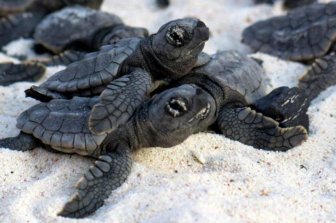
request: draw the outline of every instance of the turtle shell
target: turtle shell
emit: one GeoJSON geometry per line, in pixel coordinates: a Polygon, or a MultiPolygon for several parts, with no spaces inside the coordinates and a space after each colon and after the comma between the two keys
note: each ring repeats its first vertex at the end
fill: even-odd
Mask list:
{"type": "Polygon", "coordinates": [[[331,2],[327,4],[313,4],[305,7],[301,7],[291,11],[285,16],[274,17],[267,20],[261,21],[254,24],[247,28],[243,32],[243,43],[247,44],[254,50],[277,56],[284,59],[299,61],[304,61],[313,59],[324,55],[330,50],[336,39],[336,2],[331,2]]]}
{"type": "Polygon", "coordinates": [[[213,55],[211,61],[205,65],[199,68],[194,69],[194,72],[204,74],[216,80],[216,82],[224,86],[228,86],[232,89],[237,91],[243,95],[248,103],[251,103],[260,98],[266,95],[266,75],[262,67],[254,60],[235,51],[222,51],[213,55]]]}
{"type": "Polygon", "coordinates": [[[118,16],[111,14],[80,6],[70,6],[72,7],[67,7],[61,10],[48,15],[37,27],[35,31],[34,37],[37,43],[42,44],[46,48],[56,53],[60,53],[66,47],[75,42],[83,42],[90,41],[93,35],[99,30],[104,28],[122,24],[122,20],[118,16]]]}
{"type": "Polygon", "coordinates": [[[14,13],[22,12],[24,11],[32,5],[36,1],[34,0],[0,0],[0,16],[3,16],[8,15],[14,13]]]}
{"type": "Polygon", "coordinates": [[[17,127],[22,131],[26,133],[31,134],[36,138],[40,140],[45,144],[48,145],[57,150],[68,153],[76,153],[82,155],[99,155],[102,142],[105,139],[106,135],[96,135],[91,133],[88,127],[88,120],[89,114],[93,106],[98,102],[98,98],[84,98],[76,97],[70,100],[58,99],[53,100],[48,103],[41,103],[34,106],[23,112],[17,119],[17,127]]]}
{"type": "Polygon", "coordinates": [[[118,74],[122,64],[135,50],[140,42],[141,38],[131,38],[122,40],[115,44],[102,47],[100,51],[88,54],[82,60],[72,63],[65,69],[60,71],[52,76],[39,87],[52,91],[74,96],[77,95],[85,96],[90,95],[100,94],[104,87],[112,81],[118,74]]]}

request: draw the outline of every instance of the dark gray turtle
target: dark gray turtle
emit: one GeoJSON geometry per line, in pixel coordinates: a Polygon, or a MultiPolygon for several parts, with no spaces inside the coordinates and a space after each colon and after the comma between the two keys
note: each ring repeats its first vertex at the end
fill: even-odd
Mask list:
{"type": "Polygon", "coordinates": [[[0,140],[0,147],[9,148],[15,150],[24,151],[39,147],[46,147],[67,153],[76,153],[81,155],[90,156],[96,159],[95,163],[85,175],[77,183],[77,192],[58,215],[79,218],[92,213],[101,206],[110,193],[125,181],[131,170],[132,161],[130,152],[143,147],[171,147],[182,142],[194,133],[205,130],[216,124],[225,135],[257,148],[284,151],[301,143],[306,137],[306,132],[303,127],[280,128],[277,122],[245,107],[245,98],[236,91],[203,75],[199,83],[186,84],[170,89],[156,95],[152,99],[141,104],[128,122],[111,133],[97,135],[91,132],[88,125],[89,113],[98,98],[75,97],[69,100],[63,99],[54,99],[47,103],[41,103],[32,107],[21,114],[17,121],[17,126],[22,132],[16,137],[8,138],[0,140]]]}
{"type": "Polygon", "coordinates": [[[9,62],[7,63],[0,63],[0,85],[2,86],[6,86],[19,81],[35,81],[42,77],[42,76],[45,72],[45,67],[37,63],[28,63],[16,64],[9,62]]]}
{"type": "MultiPolygon", "coordinates": [[[[50,14],[37,25],[34,36],[36,43],[41,45],[54,53],[60,53],[66,49],[71,49],[83,51],[97,51],[102,45],[112,44],[121,39],[133,37],[138,37],[143,38],[148,36],[148,32],[146,29],[126,26],[119,17],[113,14],[96,10],[81,6],[71,6],[50,14]]],[[[78,56],[74,58],[78,61],[78,56]]]]}
{"type": "Polygon", "coordinates": [[[251,47],[254,51],[258,51],[276,56],[285,59],[299,61],[309,61],[315,58],[321,57],[331,51],[332,51],[336,37],[336,2],[331,2],[327,4],[314,4],[296,9],[291,11],[285,16],[274,17],[263,21],[260,21],[246,28],[243,32],[243,42],[251,47]]]}
{"type": "Polygon", "coordinates": [[[83,96],[100,95],[101,101],[93,109],[90,120],[90,127],[93,132],[100,133],[111,131],[129,118],[135,109],[151,91],[163,82],[168,82],[171,80],[175,80],[185,75],[194,67],[207,63],[210,58],[205,54],[200,53],[209,37],[209,30],[203,22],[194,18],[186,18],[172,21],[162,26],[158,32],[145,39],[135,38],[125,39],[113,44],[102,47],[100,51],[86,55],[84,59],[71,64],[65,69],[55,74],[39,86],[34,86],[26,91],[27,96],[35,98],[41,101],[46,101],[56,98],[70,98],[74,96],[83,96]]]}
{"type": "MultiPolygon", "coordinates": [[[[302,7],[306,5],[307,5],[318,2],[316,1],[318,0],[283,0],[283,7],[286,9],[293,9],[298,7],[302,7]]],[[[273,4],[278,0],[255,0],[253,1],[257,4],[267,3],[265,4],[273,4]]]]}
{"type": "Polygon", "coordinates": [[[61,1],[39,0],[0,0],[0,47],[1,47],[11,41],[17,39],[21,37],[31,37],[37,24],[44,18],[44,16],[53,11],[58,10],[66,6],[77,4],[98,9],[102,3],[102,0],[79,0],[61,1]]]}
{"type": "Polygon", "coordinates": [[[203,66],[196,68],[184,78],[177,83],[194,83],[199,84],[209,82],[208,79],[222,86],[222,88],[227,87],[239,93],[241,98],[243,97],[247,105],[253,109],[264,114],[278,122],[280,127],[289,127],[301,125],[308,129],[309,123],[308,117],[306,113],[309,103],[305,94],[296,88],[289,88],[283,87],[273,90],[270,94],[266,95],[266,75],[262,67],[254,60],[234,51],[223,51],[212,55],[210,62],[203,66]]]}

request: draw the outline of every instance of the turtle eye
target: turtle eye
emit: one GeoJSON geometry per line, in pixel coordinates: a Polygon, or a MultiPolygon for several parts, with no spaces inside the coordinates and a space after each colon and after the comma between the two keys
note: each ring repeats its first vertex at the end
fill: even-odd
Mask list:
{"type": "Polygon", "coordinates": [[[186,101],[181,98],[172,98],[168,103],[167,101],[166,108],[165,106],[167,112],[172,116],[175,118],[176,117],[181,116],[188,111],[187,105],[186,101]]]}
{"type": "Polygon", "coordinates": [[[188,38],[188,35],[186,31],[181,27],[176,25],[176,26],[171,27],[168,31],[166,35],[166,38],[169,43],[176,46],[181,46],[185,43],[188,38]]]}

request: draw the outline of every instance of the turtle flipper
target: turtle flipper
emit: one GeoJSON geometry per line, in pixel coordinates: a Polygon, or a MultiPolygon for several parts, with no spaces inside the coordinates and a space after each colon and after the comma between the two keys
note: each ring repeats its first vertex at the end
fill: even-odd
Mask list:
{"type": "Polygon", "coordinates": [[[99,207],[103,205],[105,199],[110,195],[112,191],[121,186],[125,181],[130,173],[132,164],[132,160],[130,152],[128,148],[123,147],[123,149],[118,149],[101,156],[98,159],[90,169],[79,181],[76,187],[78,191],[69,202],[66,203],[62,211],[58,215],[65,217],[76,218],[84,217],[96,211],[99,207]]]}
{"type": "Polygon", "coordinates": [[[100,102],[95,105],[92,110],[89,119],[89,127],[92,132],[96,134],[100,134],[106,132],[110,132],[117,128],[121,124],[125,123],[131,116],[140,103],[144,101],[148,94],[151,88],[152,83],[150,75],[146,71],[138,69],[133,72],[127,75],[121,77],[111,82],[103,92],[100,96],[100,102]]]}
{"type": "Polygon", "coordinates": [[[278,122],[280,127],[292,127],[300,125],[304,126],[307,129],[309,129],[309,118],[307,114],[309,103],[304,91],[296,87],[291,88],[285,87],[280,87],[275,89],[267,95],[261,98],[255,102],[252,106],[256,111],[262,113],[262,114],[271,118],[278,122]]]}
{"type": "Polygon", "coordinates": [[[34,30],[37,24],[40,22],[44,15],[44,13],[34,12],[23,12],[25,13],[21,13],[10,15],[1,19],[0,20],[0,47],[5,45],[8,43],[21,37],[28,37],[32,36],[34,30]]]}
{"type": "Polygon", "coordinates": [[[305,128],[301,126],[286,128],[279,127],[278,123],[272,119],[264,116],[247,107],[239,108],[224,108],[221,109],[217,123],[220,130],[227,137],[236,140],[259,149],[278,151],[286,151],[289,149],[301,144],[307,137],[307,132],[305,128]]]}
{"type": "Polygon", "coordinates": [[[321,58],[315,60],[315,61],[310,68],[306,73],[299,81],[299,88],[305,91],[308,96],[310,102],[312,100],[320,93],[326,89],[331,86],[336,85],[336,57],[335,53],[333,53],[328,55],[321,58]]]}
{"type": "Polygon", "coordinates": [[[57,55],[55,55],[50,58],[43,60],[36,60],[40,63],[47,66],[51,66],[68,65],[76,61],[82,60],[88,52],[82,51],[71,50],[67,50],[62,53],[57,55]]]}
{"type": "Polygon", "coordinates": [[[41,142],[33,137],[32,135],[21,132],[20,133],[19,135],[15,137],[11,137],[5,138],[0,140],[0,148],[7,148],[12,150],[23,151],[31,150],[39,146],[41,146],[41,142]]]}
{"type": "Polygon", "coordinates": [[[28,63],[16,64],[12,63],[8,62],[10,63],[0,63],[0,85],[5,86],[21,81],[35,81],[39,79],[45,72],[45,68],[44,66],[37,63],[28,63]]]}
{"type": "Polygon", "coordinates": [[[53,99],[66,99],[66,96],[61,94],[57,92],[53,92],[49,90],[42,87],[36,86],[34,85],[30,88],[26,90],[25,91],[26,97],[31,97],[42,102],[48,102],[52,100],[53,99]]]}

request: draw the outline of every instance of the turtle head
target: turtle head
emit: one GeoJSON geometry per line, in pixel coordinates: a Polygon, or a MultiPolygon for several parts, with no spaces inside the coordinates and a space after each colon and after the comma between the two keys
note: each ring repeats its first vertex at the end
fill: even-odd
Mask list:
{"type": "Polygon", "coordinates": [[[153,146],[158,146],[162,147],[167,146],[172,146],[180,143],[193,133],[206,129],[209,126],[215,121],[215,102],[213,98],[209,93],[195,85],[186,84],[175,88],[168,89],[153,97],[148,104],[148,114],[151,131],[155,133],[155,136],[151,136],[159,143],[153,146]],[[159,144],[166,141],[165,145],[159,144]]]}
{"type": "Polygon", "coordinates": [[[200,54],[204,47],[205,43],[209,38],[209,30],[207,26],[201,20],[194,18],[186,18],[182,19],[179,19],[169,22],[161,27],[158,32],[151,37],[151,46],[156,57],[164,64],[173,70],[176,69],[184,74],[189,72],[191,70],[195,63],[199,54],[200,54]],[[173,67],[177,65],[178,63],[178,67],[173,67]]]}

